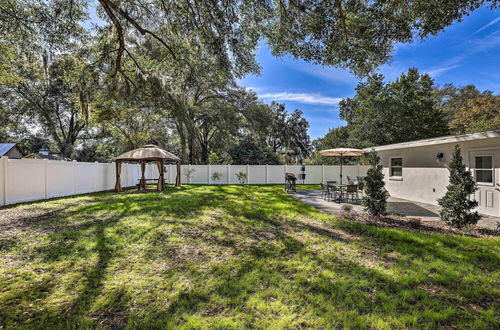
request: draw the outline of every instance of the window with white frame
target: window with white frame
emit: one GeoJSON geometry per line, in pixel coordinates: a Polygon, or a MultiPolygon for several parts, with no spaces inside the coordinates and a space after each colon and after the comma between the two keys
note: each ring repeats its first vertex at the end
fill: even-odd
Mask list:
{"type": "Polygon", "coordinates": [[[392,157],[390,160],[390,176],[393,177],[402,177],[403,168],[402,163],[402,157],[392,157]]]}
{"type": "Polygon", "coordinates": [[[489,184],[493,183],[493,156],[475,156],[475,169],[474,167],[475,174],[475,179],[477,183],[485,183],[489,184]]]}

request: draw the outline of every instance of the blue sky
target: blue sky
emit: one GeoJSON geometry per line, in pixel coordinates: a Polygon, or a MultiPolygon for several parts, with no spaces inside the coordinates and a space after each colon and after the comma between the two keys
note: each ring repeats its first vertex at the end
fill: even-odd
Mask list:
{"type": "MultiPolygon", "coordinates": [[[[382,66],[378,71],[385,76],[387,81],[393,81],[402,73],[413,67],[430,74],[437,84],[453,83],[458,86],[474,84],[481,90],[488,89],[496,93],[500,93],[500,10],[492,10],[481,7],[469,16],[449,27],[436,37],[429,37],[422,41],[417,41],[411,44],[396,45],[393,59],[387,64],[382,66]]],[[[273,100],[286,104],[288,110],[301,109],[311,125],[309,133],[312,139],[323,136],[330,128],[344,125],[338,115],[338,102],[343,98],[353,96],[358,79],[345,70],[314,65],[290,57],[276,58],[271,55],[266,45],[262,44],[258,51],[257,59],[261,66],[261,76],[248,76],[239,81],[240,85],[253,89],[264,101],[269,102],[273,100]]]]}

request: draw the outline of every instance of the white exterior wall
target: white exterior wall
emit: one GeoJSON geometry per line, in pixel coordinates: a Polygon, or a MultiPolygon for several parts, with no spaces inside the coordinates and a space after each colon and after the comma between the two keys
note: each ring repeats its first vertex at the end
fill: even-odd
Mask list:
{"type": "MultiPolygon", "coordinates": [[[[500,150],[500,138],[492,138],[490,139],[467,141],[456,143],[451,143],[398,149],[377,151],[384,168],[384,172],[386,187],[391,196],[421,202],[437,205],[437,200],[443,196],[446,192],[446,187],[449,183],[449,171],[447,167],[451,159],[454,147],[457,143],[461,148],[463,158],[467,167],[470,168],[473,161],[472,153],[481,150],[500,150]],[[391,157],[402,157],[403,161],[403,173],[402,178],[398,179],[389,177],[390,161],[391,157]],[[440,162],[436,162],[436,157],[437,153],[443,153],[445,158],[440,162]]],[[[491,212],[481,210],[482,213],[490,215],[499,216],[496,209],[491,212]]],[[[500,170],[497,168],[494,177],[495,182],[499,182],[500,170]]],[[[480,186],[477,194],[476,199],[482,198],[482,187],[480,186]]]]}
{"type": "MultiPolygon", "coordinates": [[[[115,164],[76,162],[54,161],[30,159],[9,159],[3,156],[0,160],[0,205],[4,205],[64,196],[108,190],[113,189],[115,184],[115,164]]],[[[210,176],[216,171],[223,175],[215,184],[239,184],[236,174],[240,172],[247,173],[247,184],[280,184],[284,183],[285,172],[290,172],[295,174],[299,177],[301,166],[293,165],[181,165],[181,182],[185,184],[214,184],[210,176]],[[185,175],[185,170],[193,170],[189,179],[185,175]]],[[[339,166],[306,165],[306,184],[318,184],[327,180],[339,180],[339,166]]],[[[126,164],[122,165],[121,179],[122,187],[135,186],[140,178],[140,166],[136,164],[126,164]]],[[[350,173],[354,175],[365,175],[369,166],[343,166],[344,177],[350,173]]],[[[152,163],[146,166],[145,177],[149,179],[158,178],[159,174],[156,164],[152,163]]],[[[173,184],[176,174],[176,165],[167,165],[165,177],[168,183],[173,184]]],[[[302,179],[297,181],[302,184],[302,179]]]]}
{"type": "Polygon", "coordinates": [[[6,188],[5,184],[6,170],[6,166],[8,159],[7,157],[1,157],[0,160],[0,205],[5,205],[5,188],[6,188]]]}

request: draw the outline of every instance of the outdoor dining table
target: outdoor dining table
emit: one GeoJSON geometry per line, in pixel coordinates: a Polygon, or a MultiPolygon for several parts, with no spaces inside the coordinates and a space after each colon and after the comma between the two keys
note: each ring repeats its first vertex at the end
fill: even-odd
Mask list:
{"type": "Polygon", "coordinates": [[[344,192],[346,189],[348,185],[346,184],[331,183],[327,183],[328,188],[329,187],[333,187],[339,190],[341,194],[339,198],[336,199],[338,200],[342,200],[343,198],[344,192]]]}

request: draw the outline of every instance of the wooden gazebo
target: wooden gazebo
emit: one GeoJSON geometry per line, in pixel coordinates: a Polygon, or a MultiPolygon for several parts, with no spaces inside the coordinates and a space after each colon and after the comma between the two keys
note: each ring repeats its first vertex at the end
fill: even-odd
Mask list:
{"type": "Polygon", "coordinates": [[[157,183],[157,190],[162,191],[165,189],[164,171],[164,164],[170,164],[175,163],[176,165],[177,173],[174,186],[180,186],[180,160],[177,156],[154,145],[146,145],[141,148],[135,149],[127,152],[119,156],[115,159],[116,169],[116,177],[115,192],[122,192],[121,181],[121,171],[122,163],[138,163],[141,167],[141,178],[138,186],[139,190],[146,189],[146,182],[145,173],[146,163],[154,162],[158,165],[159,177],[157,183]]]}

